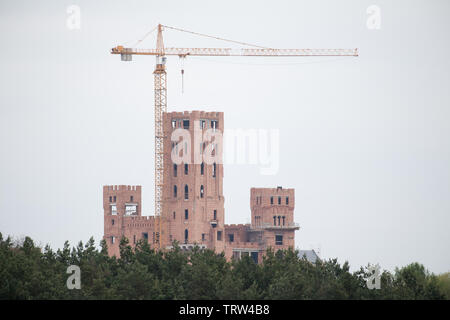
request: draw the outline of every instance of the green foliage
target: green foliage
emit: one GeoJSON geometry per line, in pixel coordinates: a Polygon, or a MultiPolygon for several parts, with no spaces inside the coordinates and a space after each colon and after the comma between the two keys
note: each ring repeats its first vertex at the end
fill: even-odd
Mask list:
{"type": "Polygon", "coordinates": [[[450,300],[450,272],[448,272],[446,273],[440,274],[437,278],[438,284],[441,290],[445,295],[447,300],[450,300]]]}
{"type": "Polygon", "coordinates": [[[20,243],[13,243],[10,238],[4,239],[0,232],[0,299],[296,299],[449,299],[450,281],[448,272],[438,277],[425,270],[424,266],[414,263],[400,269],[396,269],[394,274],[384,271],[381,276],[381,290],[368,290],[366,283],[368,272],[364,268],[352,273],[347,262],[341,265],[334,259],[313,264],[298,256],[298,252],[291,250],[273,252],[270,248],[266,253],[261,264],[255,264],[250,257],[244,257],[238,261],[227,262],[223,254],[218,254],[211,250],[202,250],[197,247],[189,252],[182,251],[175,242],[172,250],[163,252],[155,250],[142,240],[133,249],[126,238],[120,240],[120,258],[108,256],[106,242],[102,240],[98,249],[92,237],[85,244],[81,242],[71,249],[68,242],[55,252],[48,246],[43,249],[36,247],[32,239],[27,237],[20,243]],[[81,270],[81,290],[69,290],[66,286],[68,275],[66,271],[69,265],[78,265],[81,270]]]}

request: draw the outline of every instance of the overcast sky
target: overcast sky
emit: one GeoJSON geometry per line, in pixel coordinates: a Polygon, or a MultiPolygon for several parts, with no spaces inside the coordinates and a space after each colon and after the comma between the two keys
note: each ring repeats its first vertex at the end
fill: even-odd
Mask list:
{"type": "MultiPolygon", "coordinates": [[[[154,145],[153,78],[154,58],[143,56],[126,63],[108,52],[117,44],[132,44],[159,23],[269,47],[290,48],[359,48],[360,57],[285,58],[191,57],[185,61],[185,93],[181,93],[180,63],[178,57],[168,58],[168,111],[200,110],[224,112],[226,129],[278,129],[280,133],[279,171],[274,175],[261,175],[259,165],[225,165],[224,186],[226,223],[245,223],[250,221],[250,187],[295,187],[296,202],[295,219],[302,227],[296,234],[296,246],[301,249],[320,248],[322,257],[349,261],[353,270],[370,262],[389,270],[416,261],[424,264],[430,271],[438,273],[450,270],[450,99],[449,1],[279,1],[86,1],[76,0],[35,1],[1,0],[0,5],[0,151],[0,232],[17,237],[28,235],[42,244],[58,248],[68,239],[72,245],[93,235],[98,242],[103,233],[102,184],[143,185],[143,214],[153,214],[154,145]],[[71,4],[80,7],[80,29],[67,28],[68,8],[71,4]],[[380,29],[369,29],[367,8],[375,4],[381,11],[380,29]]],[[[221,47],[229,44],[166,30],[165,46],[190,47],[221,47]]],[[[156,38],[151,34],[139,47],[154,48],[156,38]]]]}

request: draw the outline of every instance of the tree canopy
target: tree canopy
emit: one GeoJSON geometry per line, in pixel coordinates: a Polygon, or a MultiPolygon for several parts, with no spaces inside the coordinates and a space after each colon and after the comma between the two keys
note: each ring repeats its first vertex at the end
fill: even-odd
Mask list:
{"type": "Polygon", "coordinates": [[[421,264],[413,263],[392,273],[385,271],[381,274],[381,288],[377,290],[368,290],[366,282],[368,271],[364,268],[352,273],[347,262],[342,265],[335,259],[313,263],[298,257],[298,252],[293,250],[267,251],[261,264],[255,264],[249,256],[238,260],[227,261],[223,254],[218,254],[211,250],[195,248],[188,252],[182,251],[174,242],[174,249],[167,251],[157,251],[141,240],[133,249],[126,238],[122,238],[120,244],[120,258],[108,257],[106,241],[100,241],[100,248],[96,247],[93,238],[72,248],[66,240],[63,248],[53,251],[48,245],[43,248],[37,247],[31,238],[27,237],[20,243],[13,243],[10,237],[4,239],[0,232],[0,299],[204,299],[420,299],[449,299],[448,277],[439,277],[429,273],[421,264]],[[78,265],[81,271],[81,289],[69,290],[65,284],[69,276],[66,272],[69,265],[78,265]]]}

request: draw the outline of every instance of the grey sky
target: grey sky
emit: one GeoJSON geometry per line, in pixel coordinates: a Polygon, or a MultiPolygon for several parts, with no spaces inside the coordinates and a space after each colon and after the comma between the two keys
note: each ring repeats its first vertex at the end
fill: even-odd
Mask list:
{"type": "MultiPolygon", "coordinates": [[[[72,245],[93,235],[98,242],[103,234],[102,184],[139,184],[143,186],[143,212],[153,214],[153,57],[139,57],[127,63],[108,53],[111,47],[128,41],[132,44],[158,23],[270,47],[293,48],[360,48],[359,58],[188,58],[185,64],[185,94],[181,94],[180,63],[178,58],[168,58],[168,111],[196,110],[224,111],[226,128],[280,129],[280,170],[276,176],[262,176],[257,166],[225,166],[224,186],[226,223],[246,223],[250,217],[249,199],[251,187],[290,187],[296,189],[295,219],[302,225],[296,236],[296,245],[303,249],[320,246],[324,258],[338,257],[341,262],[348,260],[354,269],[371,261],[388,270],[417,260],[435,273],[450,270],[450,125],[449,1],[84,1],[10,1],[0,1],[0,87],[0,232],[17,236],[28,235],[44,244],[59,248],[67,238],[72,245]],[[81,30],[71,30],[66,27],[67,7],[73,4],[81,8],[81,30]],[[381,30],[368,30],[366,8],[375,4],[381,8],[381,30]]],[[[229,46],[224,43],[167,31],[165,41],[167,46],[192,47],[229,46]]],[[[154,47],[152,35],[140,47],[154,47]]]]}

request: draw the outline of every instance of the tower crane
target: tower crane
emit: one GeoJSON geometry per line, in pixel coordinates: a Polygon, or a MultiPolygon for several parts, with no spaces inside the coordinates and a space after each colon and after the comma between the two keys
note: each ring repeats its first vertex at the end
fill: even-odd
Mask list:
{"type": "Polygon", "coordinates": [[[155,150],[155,230],[159,230],[156,236],[156,242],[161,250],[162,244],[163,205],[162,195],[164,183],[164,155],[163,113],[167,111],[167,75],[165,66],[166,62],[166,56],[178,56],[183,59],[189,56],[241,56],[252,57],[256,56],[273,57],[340,56],[358,56],[358,49],[279,49],[269,48],[238,41],[230,40],[214,36],[208,35],[173,27],[158,24],[149,34],[157,29],[157,35],[156,48],[152,49],[144,49],[133,47],[129,48],[119,45],[111,49],[111,54],[121,55],[121,61],[131,61],[133,55],[147,55],[156,57],[156,64],[154,72],[154,84],[155,150]],[[170,29],[224,41],[250,47],[237,49],[231,48],[165,48],[163,40],[163,29],[170,29]]]}

